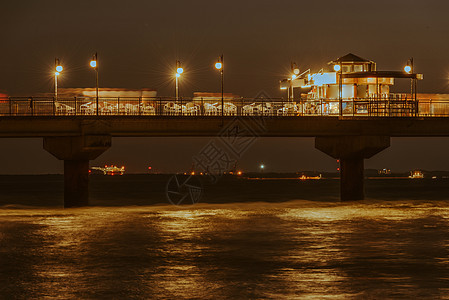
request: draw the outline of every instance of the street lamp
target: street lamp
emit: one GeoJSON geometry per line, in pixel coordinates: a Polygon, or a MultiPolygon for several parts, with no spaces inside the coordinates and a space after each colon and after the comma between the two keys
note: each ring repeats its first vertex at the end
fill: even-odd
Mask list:
{"type": "MultiPolygon", "coordinates": [[[[404,71],[409,74],[412,74],[414,70],[413,69],[413,58],[410,58],[407,62],[406,66],[404,67],[404,71]]],[[[413,79],[411,79],[411,96],[413,99],[413,79]]]]}
{"type": "Polygon", "coordinates": [[[99,89],[98,72],[97,54],[97,51],[93,56],[91,61],[90,62],[90,66],[95,69],[96,75],[96,113],[98,116],[99,112],[99,89]]]}
{"type": "Polygon", "coordinates": [[[300,72],[300,70],[295,62],[291,62],[291,70],[293,74],[292,74],[290,82],[291,94],[291,99],[288,99],[294,101],[294,93],[293,80],[295,80],[298,76],[300,72]]]}
{"type": "Polygon", "coordinates": [[[216,63],[215,64],[215,68],[220,71],[221,75],[221,104],[222,108],[221,109],[221,114],[223,118],[224,112],[224,68],[223,57],[223,53],[218,59],[216,63]]]}
{"type": "Polygon", "coordinates": [[[63,70],[63,68],[60,64],[60,62],[59,58],[55,58],[55,101],[57,101],[58,95],[58,90],[57,92],[58,86],[58,77],[63,70]]]}
{"type": "Polygon", "coordinates": [[[181,75],[184,71],[182,67],[181,66],[181,62],[177,60],[176,63],[176,72],[175,76],[176,82],[176,91],[175,89],[176,100],[178,100],[179,96],[179,85],[178,80],[181,75]]]}
{"type": "Polygon", "coordinates": [[[407,73],[411,73],[412,67],[410,65],[406,65],[404,68],[404,71],[407,73]]]}
{"type": "Polygon", "coordinates": [[[341,116],[343,115],[343,111],[342,94],[342,69],[343,69],[341,65],[339,64],[337,64],[333,66],[334,70],[334,71],[339,73],[339,115],[341,116]]]}
{"type": "MultiPolygon", "coordinates": [[[[407,61],[407,65],[404,67],[404,71],[409,74],[413,74],[414,72],[414,62],[413,58],[411,58],[407,61]]],[[[414,97],[415,103],[416,101],[416,89],[417,79],[412,77],[411,80],[411,94],[410,96],[412,100],[414,97]]]]}

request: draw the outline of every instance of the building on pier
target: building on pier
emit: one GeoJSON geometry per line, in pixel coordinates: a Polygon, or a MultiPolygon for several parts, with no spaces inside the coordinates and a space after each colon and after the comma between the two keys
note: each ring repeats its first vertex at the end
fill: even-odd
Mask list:
{"type": "MultiPolygon", "coordinates": [[[[410,60],[408,64],[410,68],[402,71],[378,71],[376,63],[370,60],[362,58],[356,55],[350,53],[330,62],[316,73],[312,73],[310,69],[298,75],[292,74],[292,77],[285,79],[280,82],[280,88],[289,91],[288,95],[289,101],[302,100],[309,100],[313,101],[322,100],[331,101],[327,110],[328,113],[336,113],[339,109],[339,104],[337,100],[349,101],[362,100],[370,104],[381,101],[385,104],[385,100],[406,101],[417,101],[417,96],[416,81],[423,79],[423,75],[415,73],[413,69],[413,60],[410,60]],[[396,78],[407,78],[411,79],[411,89],[408,93],[396,94],[390,93],[390,89],[396,78]],[[333,98],[336,102],[332,103],[333,98]],[[296,93],[297,97],[293,97],[296,93]]],[[[362,111],[366,109],[367,105],[361,103],[357,109],[354,105],[346,105],[349,103],[342,103],[342,109],[351,110],[358,109],[362,111]]],[[[410,102],[405,102],[409,105],[414,105],[410,102]]]]}

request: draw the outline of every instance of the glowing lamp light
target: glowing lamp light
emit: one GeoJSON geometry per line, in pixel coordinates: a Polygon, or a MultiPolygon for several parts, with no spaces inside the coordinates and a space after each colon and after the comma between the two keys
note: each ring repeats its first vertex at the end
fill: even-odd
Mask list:
{"type": "Polygon", "coordinates": [[[261,164],[260,167],[262,169],[264,169],[265,168],[264,164],[261,164]]]}
{"type": "Polygon", "coordinates": [[[341,66],[339,65],[334,65],[333,69],[334,67],[334,71],[338,72],[339,71],[341,70],[341,66]]]}
{"type": "Polygon", "coordinates": [[[56,71],[58,72],[62,72],[63,68],[63,67],[59,65],[57,66],[56,67],[56,71]]]}
{"type": "Polygon", "coordinates": [[[97,66],[97,61],[93,60],[91,62],[90,60],[90,65],[92,68],[96,68],[97,66]]]}
{"type": "Polygon", "coordinates": [[[221,62],[217,62],[215,65],[215,67],[217,70],[221,70],[223,66],[221,62]]]}
{"type": "Polygon", "coordinates": [[[407,73],[410,73],[412,69],[411,66],[408,65],[404,67],[404,71],[407,73]]]}
{"type": "Polygon", "coordinates": [[[57,76],[61,74],[59,72],[55,72],[56,77],[57,76]]]}
{"type": "Polygon", "coordinates": [[[296,79],[297,77],[297,75],[293,74],[292,76],[292,80],[296,79]]]}
{"type": "Polygon", "coordinates": [[[281,90],[286,90],[288,88],[286,87],[280,87],[281,90]]]}
{"type": "Polygon", "coordinates": [[[182,69],[184,68],[179,67],[178,69],[177,67],[177,72],[178,74],[182,74],[184,70],[182,69]]]}
{"type": "Polygon", "coordinates": [[[295,68],[293,71],[293,72],[295,75],[299,75],[300,71],[299,68],[295,68]]]}
{"type": "Polygon", "coordinates": [[[180,73],[176,73],[175,76],[176,77],[178,78],[182,75],[180,73]]]}

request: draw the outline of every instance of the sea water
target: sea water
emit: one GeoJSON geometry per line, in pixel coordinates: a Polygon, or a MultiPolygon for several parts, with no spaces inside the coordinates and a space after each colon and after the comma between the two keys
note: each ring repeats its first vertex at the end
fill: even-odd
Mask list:
{"type": "Polygon", "coordinates": [[[38,298],[91,299],[100,298],[123,299],[128,298],[195,299],[361,299],[400,298],[449,299],[449,200],[449,180],[367,180],[367,200],[356,202],[338,202],[338,180],[322,180],[306,182],[295,180],[246,180],[225,179],[212,185],[205,185],[202,199],[194,205],[172,206],[165,199],[166,177],[126,175],[122,177],[93,177],[91,181],[92,208],[61,209],[62,176],[3,176],[0,215],[0,298],[38,298]]]}

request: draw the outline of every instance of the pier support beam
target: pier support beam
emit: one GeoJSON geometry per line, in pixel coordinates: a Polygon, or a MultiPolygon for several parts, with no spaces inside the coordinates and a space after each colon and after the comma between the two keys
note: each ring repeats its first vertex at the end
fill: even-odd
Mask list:
{"type": "Polygon", "coordinates": [[[107,135],[84,135],[86,136],[68,137],[45,137],[43,145],[45,149],[57,158],[64,161],[64,207],[79,207],[88,205],[88,183],[89,161],[96,158],[108,149],[111,145],[111,137],[107,135]]]}
{"type": "Polygon", "coordinates": [[[360,200],[364,200],[364,159],[370,158],[376,154],[382,151],[390,146],[390,137],[380,136],[334,136],[332,137],[316,137],[315,142],[315,147],[319,150],[340,161],[340,197],[342,201],[360,200]]]}
{"type": "Polygon", "coordinates": [[[64,160],[64,207],[71,207],[88,206],[88,185],[89,160],[64,160]]]}

